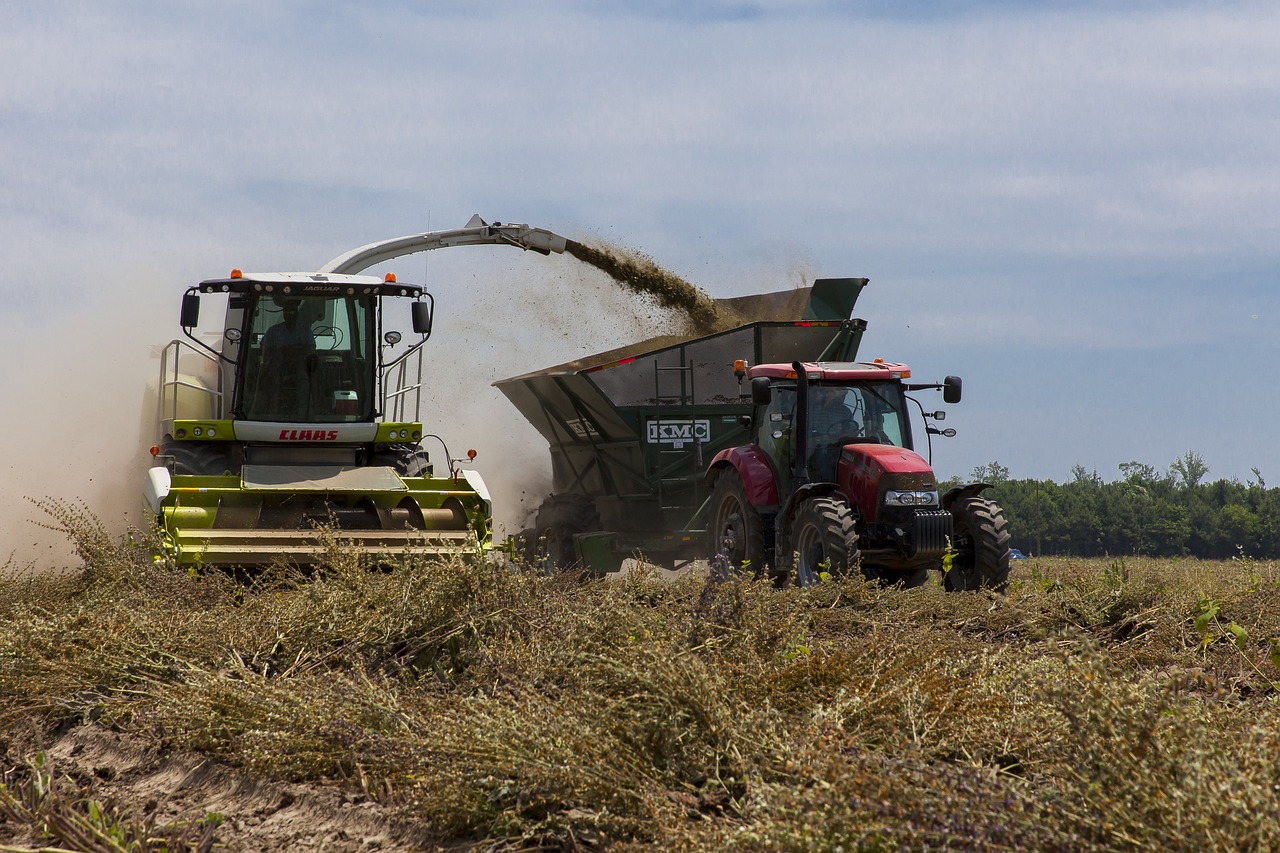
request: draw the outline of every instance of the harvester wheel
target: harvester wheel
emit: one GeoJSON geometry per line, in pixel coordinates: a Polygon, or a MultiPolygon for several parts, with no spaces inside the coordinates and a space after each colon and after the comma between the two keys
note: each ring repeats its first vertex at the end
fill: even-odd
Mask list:
{"type": "Polygon", "coordinates": [[[817,583],[822,572],[827,572],[833,575],[843,575],[859,567],[858,536],[852,512],[845,502],[829,498],[813,498],[804,502],[795,515],[790,534],[791,550],[795,551],[794,566],[794,581],[797,586],[808,586],[817,583]]]}
{"type": "Polygon", "coordinates": [[[548,572],[577,568],[579,562],[574,546],[573,537],[577,534],[599,530],[601,522],[591,496],[574,493],[552,494],[539,507],[535,522],[538,559],[548,572]]]}
{"type": "Polygon", "coordinates": [[[432,469],[427,452],[416,445],[391,445],[375,454],[371,464],[390,467],[403,477],[428,477],[432,475],[432,469]]]}
{"type": "Polygon", "coordinates": [[[975,495],[958,500],[950,506],[953,517],[955,540],[953,544],[956,551],[950,570],[944,573],[944,586],[949,592],[989,588],[1001,592],[1007,584],[1010,560],[1010,534],[1003,510],[991,500],[975,495]]]}
{"type": "Polygon", "coordinates": [[[207,443],[167,440],[162,443],[158,456],[172,458],[172,473],[176,475],[188,475],[201,476],[220,475],[231,470],[229,456],[221,449],[216,448],[207,443]]]}
{"type": "Polygon", "coordinates": [[[767,562],[764,541],[764,526],[760,514],[750,502],[743,482],[737,471],[730,469],[720,474],[715,481],[710,502],[709,553],[713,570],[725,575],[739,573],[758,579],[765,571],[767,562]]]}

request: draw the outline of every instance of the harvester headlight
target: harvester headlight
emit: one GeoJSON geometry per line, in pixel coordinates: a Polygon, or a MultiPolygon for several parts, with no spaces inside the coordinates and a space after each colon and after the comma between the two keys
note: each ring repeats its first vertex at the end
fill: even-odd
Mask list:
{"type": "Polygon", "coordinates": [[[197,426],[193,428],[193,434],[197,437],[203,436],[203,429],[197,426]]]}
{"type": "Polygon", "coordinates": [[[216,430],[213,426],[207,429],[207,436],[211,438],[216,437],[216,430]]]}
{"type": "Polygon", "coordinates": [[[412,434],[412,438],[415,440],[420,440],[422,436],[421,431],[415,429],[412,434]]]}
{"type": "Polygon", "coordinates": [[[889,506],[911,507],[926,506],[935,506],[939,504],[938,492],[933,490],[923,491],[894,491],[886,492],[884,500],[885,504],[889,506]]]}
{"type": "Polygon", "coordinates": [[[180,439],[185,438],[186,434],[186,430],[183,428],[178,428],[175,432],[175,437],[180,439]]]}

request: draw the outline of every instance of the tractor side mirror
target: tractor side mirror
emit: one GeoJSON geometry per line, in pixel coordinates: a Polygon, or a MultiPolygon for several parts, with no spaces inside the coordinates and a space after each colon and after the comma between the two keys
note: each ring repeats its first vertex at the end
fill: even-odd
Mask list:
{"type": "Polygon", "coordinates": [[[944,381],[943,388],[943,399],[945,403],[952,404],[960,402],[962,394],[962,381],[960,377],[956,376],[947,376],[944,381]]]}
{"type": "Polygon", "coordinates": [[[426,336],[431,335],[433,320],[432,302],[413,302],[411,306],[413,332],[426,336]]]}
{"type": "Polygon", "coordinates": [[[768,377],[757,377],[752,379],[751,386],[752,400],[754,405],[760,406],[764,406],[769,404],[771,400],[771,385],[768,377]]]}
{"type": "Polygon", "coordinates": [[[180,326],[185,329],[195,328],[198,324],[200,309],[200,298],[198,293],[194,292],[188,292],[183,295],[180,316],[180,326]]]}

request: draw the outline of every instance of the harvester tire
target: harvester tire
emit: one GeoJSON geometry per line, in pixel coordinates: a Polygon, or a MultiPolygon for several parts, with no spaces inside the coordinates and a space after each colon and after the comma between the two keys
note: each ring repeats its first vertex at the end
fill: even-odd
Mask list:
{"type": "Polygon", "coordinates": [[[177,475],[210,476],[224,474],[231,470],[228,456],[223,450],[202,442],[187,442],[167,440],[162,445],[158,457],[167,457],[172,460],[172,474],[177,475]]]}
{"type": "Polygon", "coordinates": [[[552,494],[540,506],[535,520],[537,560],[549,573],[579,568],[579,561],[574,546],[573,535],[599,530],[602,524],[591,496],[576,493],[552,494]]]}
{"type": "Polygon", "coordinates": [[[764,541],[764,525],[758,510],[750,503],[744,483],[736,470],[727,469],[717,477],[713,487],[710,505],[710,522],[708,526],[710,562],[714,573],[723,579],[736,573],[758,579],[765,571],[768,563],[764,541]]]}
{"type": "Polygon", "coordinates": [[[954,523],[954,547],[956,551],[949,571],[944,572],[944,588],[949,591],[963,591],[984,588],[1002,592],[1007,584],[1010,566],[1010,533],[1003,510],[991,500],[975,495],[955,501],[951,506],[954,523]]]}
{"type": "Polygon", "coordinates": [[[418,446],[407,445],[391,445],[375,454],[372,459],[372,464],[381,466],[392,467],[399,475],[407,477],[428,477],[432,475],[432,469],[427,452],[418,446]]]}
{"type": "Polygon", "coordinates": [[[822,571],[837,576],[844,575],[859,568],[858,536],[852,511],[846,503],[837,499],[819,497],[806,500],[797,512],[791,526],[790,549],[795,553],[793,571],[789,572],[797,586],[808,586],[818,583],[822,571]]]}

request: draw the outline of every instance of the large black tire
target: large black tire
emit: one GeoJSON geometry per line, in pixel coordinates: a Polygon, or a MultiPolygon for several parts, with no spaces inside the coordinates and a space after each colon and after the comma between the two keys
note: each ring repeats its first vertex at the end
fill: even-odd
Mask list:
{"type": "Polygon", "coordinates": [[[944,588],[949,591],[965,591],[986,588],[1002,592],[1007,584],[1010,566],[1010,534],[1003,510],[991,500],[976,495],[956,500],[950,508],[954,521],[954,536],[953,547],[956,551],[950,570],[944,573],[944,588]]]}
{"type": "Polygon", "coordinates": [[[536,541],[535,545],[536,561],[540,567],[549,572],[578,569],[579,563],[574,546],[573,538],[575,534],[598,531],[602,524],[591,496],[573,493],[550,495],[540,506],[535,521],[536,541]]]}
{"type": "MultiPolygon", "coordinates": [[[[172,474],[177,475],[213,476],[236,472],[232,468],[226,444],[179,441],[167,439],[162,443],[158,456],[172,458],[172,474]]],[[[159,461],[168,461],[163,458],[159,461]]]]}
{"type": "Polygon", "coordinates": [[[795,555],[788,554],[789,574],[797,586],[809,586],[817,583],[822,571],[838,577],[859,569],[858,535],[853,515],[848,505],[840,500],[820,497],[806,500],[796,513],[790,528],[790,549],[795,555]]]}
{"type": "Polygon", "coordinates": [[[371,461],[371,465],[391,467],[400,475],[406,477],[432,477],[432,468],[427,451],[416,445],[398,444],[389,446],[374,454],[371,461]]]}
{"type": "Polygon", "coordinates": [[[712,491],[708,529],[708,552],[713,571],[724,577],[737,574],[753,578],[760,578],[766,570],[768,562],[764,541],[764,525],[758,510],[750,503],[745,486],[736,470],[727,469],[716,478],[712,491]]]}

